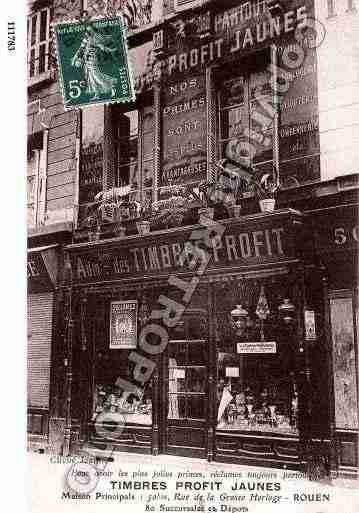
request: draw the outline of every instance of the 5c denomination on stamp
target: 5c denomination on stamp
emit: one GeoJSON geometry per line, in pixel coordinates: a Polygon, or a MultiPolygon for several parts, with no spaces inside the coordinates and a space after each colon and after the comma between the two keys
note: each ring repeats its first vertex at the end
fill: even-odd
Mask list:
{"type": "Polygon", "coordinates": [[[57,56],[60,74],[62,91],[65,108],[81,107],[87,105],[103,103],[129,102],[134,100],[134,85],[128,59],[128,51],[124,25],[121,15],[109,18],[87,19],[83,21],[65,22],[56,24],[54,28],[56,39],[57,56]]]}

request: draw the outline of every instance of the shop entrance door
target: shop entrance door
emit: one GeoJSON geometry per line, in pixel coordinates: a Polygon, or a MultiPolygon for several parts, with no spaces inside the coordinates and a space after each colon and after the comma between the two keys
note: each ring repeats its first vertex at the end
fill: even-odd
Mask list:
{"type": "Polygon", "coordinates": [[[166,453],[193,457],[206,457],[206,451],[207,383],[206,340],[189,340],[178,340],[169,342],[164,368],[165,382],[165,409],[164,413],[165,421],[164,446],[166,453]]]}

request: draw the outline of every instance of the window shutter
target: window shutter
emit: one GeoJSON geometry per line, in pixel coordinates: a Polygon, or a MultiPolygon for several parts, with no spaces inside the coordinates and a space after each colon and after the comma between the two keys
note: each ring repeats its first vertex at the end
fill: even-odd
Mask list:
{"type": "Polygon", "coordinates": [[[53,292],[48,292],[39,294],[30,294],[28,297],[28,335],[27,358],[27,393],[28,407],[41,408],[49,408],[50,370],[51,346],[53,311],[53,292]]]}

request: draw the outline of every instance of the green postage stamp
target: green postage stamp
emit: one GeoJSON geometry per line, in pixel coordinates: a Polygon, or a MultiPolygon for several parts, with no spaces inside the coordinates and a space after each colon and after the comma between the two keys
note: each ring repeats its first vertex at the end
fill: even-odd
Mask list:
{"type": "Polygon", "coordinates": [[[64,105],[66,109],[88,105],[102,103],[130,102],[134,100],[134,85],[128,59],[128,49],[122,17],[117,16],[109,18],[93,19],[76,22],[57,23],[54,28],[56,40],[57,54],[64,105]]]}

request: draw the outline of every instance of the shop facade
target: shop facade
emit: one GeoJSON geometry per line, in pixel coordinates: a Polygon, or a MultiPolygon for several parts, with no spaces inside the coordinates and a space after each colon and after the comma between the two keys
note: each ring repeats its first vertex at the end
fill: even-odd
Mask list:
{"type": "Polygon", "coordinates": [[[68,371],[73,378],[68,390],[70,406],[68,422],[77,426],[81,448],[106,451],[111,443],[117,450],[195,456],[225,462],[299,469],[315,454],[326,465],[336,469],[334,439],[331,432],[330,359],[326,338],[324,293],[326,278],[323,268],[316,264],[308,239],[308,219],[297,210],[281,209],[271,214],[253,214],[234,220],[213,221],[209,228],[200,225],[163,231],[153,234],[70,245],[66,249],[69,261],[65,295],[71,295],[69,318],[78,319],[68,335],[71,339],[72,361],[68,371]],[[195,233],[200,235],[196,247],[192,241],[195,233]],[[203,248],[210,258],[204,261],[203,248]],[[203,249],[197,254],[194,247],[203,249]]]}
{"type": "MultiPolygon", "coordinates": [[[[300,469],[311,464],[326,472],[355,476],[358,468],[358,369],[357,320],[358,188],[357,174],[324,182],[319,106],[317,42],[312,32],[304,29],[307,19],[315,19],[315,1],[309,0],[282,2],[251,1],[189,2],[187,8],[175,10],[178,2],[168,1],[161,22],[128,33],[132,62],[144,64],[136,76],[136,102],[130,105],[105,105],[101,132],[98,141],[79,153],[80,125],[76,128],[76,152],[65,149],[75,131],[72,113],[55,114],[60,126],[50,126],[49,175],[56,174],[48,201],[76,210],[72,243],[61,251],[61,280],[56,295],[29,297],[35,314],[54,301],[50,396],[44,407],[50,418],[49,451],[65,454],[80,450],[108,456],[113,445],[114,450],[199,457],[222,462],[300,469]],[[165,198],[173,184],[195,190],[201,181],[215,181],[223,158],[239,163],[230,172],[249,167],[260,177],[275,170],[279,175],[282,188],[277,197],[277,209],[271,213],[259,213],[258,202],[250,193],[241,199],[241,218],[231,218],[225,209],[215,209],[214,234],[203,237],[206,227],[198,223],[198,205],[192,205],[182,222],[167,226],[152,226],[149,235],[136,235],[136,219],[125,219],[126,237],[119,237],[115,219],[105,219],[95,237],[84,223],[97,194],[130,184],[132,195],[143,205],[165,198]],[[153,322],[163,329],[164,348],[151,352],[144,350],[163,341],[140,335],[153,322]],[[191,236],[195,233],[210,259],[202,269],[191,236]],[[166,307],[174,318],[164,322],[166,307]],[[68,163],[77,153],[76,169],[68,163]],[[65,190],[57,185],[66,177],[65,190]]],[[[81,130],[91,116],[84,111],[81,130]]],[[[41,429],[46,436],[47,419],[41,429]]]]}
{"type": "MultiPolygon", "coordinates": [[[[325,277],[324,297],[326,314],[325,323],[327,329],[330,354],[330,390],[332,433],[336,445],[337,463],[339,473],[350,477],[357,476],[358,460],[358,351],[358,207],[355,200],[354,203],[333,205],[313,213],[312,220],[318,257],[325,268],[326,278],[325,277]]],[[[351,199],[358,198],[355,192],[351,199]]]]}

